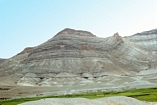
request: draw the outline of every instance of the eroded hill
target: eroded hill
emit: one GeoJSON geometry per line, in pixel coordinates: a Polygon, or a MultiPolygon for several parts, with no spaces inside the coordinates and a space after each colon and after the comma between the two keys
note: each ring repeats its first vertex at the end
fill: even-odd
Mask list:
{"type": "Polygon", "coordinates": [[[59,88],[65,92],[66,91],[76,92],[76,90],[84,91],[91,90],[95,90],[116,89],[142,87],[152,86],[156,86],[157,78],[156,76],[157,72],[156,68],[157,58],[156,50],[157,48],[157,29],[152,30],[140,33],[130,36],[126,37],[122,37],[117,33],[110,37],[104,38],[100,38],[87,31],[76,30],[67,28],[63,30],[47,41],[39,46],[26,48],[21,52],[13,57],[4,61],[5,62],[0,63],[0,85],[19,86],[42,86],[59,88]]]}

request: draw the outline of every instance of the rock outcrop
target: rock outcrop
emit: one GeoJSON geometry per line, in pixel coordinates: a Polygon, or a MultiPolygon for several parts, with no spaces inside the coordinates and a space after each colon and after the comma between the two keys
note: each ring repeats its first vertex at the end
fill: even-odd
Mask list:
{"type": "Polygon", "coordinates": [[[128,39],[132,42],[146,49],[151,53],[155,54],[157,51],[157,29],[152,29],[154,30],[147,31],[141,32],[143,33],[138,33],[132,36],[126,38],[128,39]]]}
{"type": "Polygon", "coordinates": [[[83,98],[57,98],[41,99],[41,100],[26,102],[18,105],[37,105],[35,104],[40,105],[66,105],[64,104],[69,105],[156,105],[157,103],[155,102],[146,102],[140,101],[136,99],[130,97],[120,96],[116,96],[114,97],[110,97],[98,99],[91,100],[83,98]]]}
{"type": "Polygon", "coordinates": [[[100,88],[117,86],[122,87],[130,86],[133,87],[136,85],[144,85],[151,84],[156,82],[155,73],[150,77],[140,77],[139,72],[149,70],[155,70],[157,66],[156,42],[157,36],[157,29],[149,31],[136,34],[132,36],[122,38],[117,32],[112,37],[102,38],[97,37],[91,33],[86,31],[76,30],[67,28],[63,30],[50,39],[44,43],[38,46],[34,47],[29,47],[25,49],[20,53],[13,57],[1,63],[0,64],[0,81],[2,81],[0,84],[3,85],[7,83],[9,85],[34,86],[52,86],[60,88],[65,87],[70,90],[68,86],[74,87],[75,89],[90,88],[100,88]],[[151,79],[149,78],[155,78],[155,79],[151,79]],[[88,86],[85,88],[86,84],[88,86]]]}

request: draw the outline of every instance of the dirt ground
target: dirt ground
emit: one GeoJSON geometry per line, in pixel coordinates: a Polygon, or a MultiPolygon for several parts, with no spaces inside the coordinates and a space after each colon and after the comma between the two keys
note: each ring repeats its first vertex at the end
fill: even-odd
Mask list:
{"type": "Polygon", "coordinates": [[[23,86],[0,86],[0,100],[3,100],[15,98],[29,97],[44,95],[41,93],[45,92],[49,92],[58,91],[58,89],[51,87],[37,87],[23,86]]]}

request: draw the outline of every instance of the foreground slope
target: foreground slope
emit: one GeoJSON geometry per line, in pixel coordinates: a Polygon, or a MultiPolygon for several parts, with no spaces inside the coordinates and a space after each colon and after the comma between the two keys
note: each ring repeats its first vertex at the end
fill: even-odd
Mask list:
{"type": "Polygon", "coordinates": [[[136,99],[130,97],[120,96],[116,96],[114,97],[110,97],[98,99],[91,100],[83,98],[52,98],[44,99],[36,101],[32,101],[20,104],[18,105],[66,105],[64,104],[71,105],[156,105],[157,103],[153,102],[155,103],[151,102],[143,102],[136,99]]]}
{"type": "Polygon", "coordinates": [[[156,82],[157,79],[156,74],[156,64],[157,60],[156,51],[156,35],[157,37],[156,29],[146,32],[139,33],[132,36],[122,38],[118,33],[117,33],[110,37],[105,38],[101,38],[97,37],[90,32],[71,29],[66,28],[47,41],[39,46],[26,48],[20,53],[11,58],[6,60],[0,64],[0,85],[21,86],[47,86],[62,89],[60,90],[67,91],[76,92],[76,90],[86,91],[92,89],[92,90],[105,89],[116,89],[140,87],[155,86],[157,85],[156,82]]]}

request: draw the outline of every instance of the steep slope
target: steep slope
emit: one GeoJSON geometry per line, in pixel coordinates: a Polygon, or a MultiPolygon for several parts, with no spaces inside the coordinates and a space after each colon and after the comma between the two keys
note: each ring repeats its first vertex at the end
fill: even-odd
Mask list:
{"type": "MultiPolygon", "coordinates": [[[[63,30],[47,41],[39,46],[26,48],[22,52],[0,64],[0,82],[1,85],[11,85],[34,86],[51,86],[61,88],[61,87],[72,86],[76,89],[77,88],[82,88],[81,86],[88,88],[96,87],[117,86],[128,83],[135,84],[136,79],[128,76],[136,76],[140,72],[144,70],[155,69],[156,67],[155,62],[157,61],[156,56],[154,53],[155,43],[152,48],[148,48],[153,45],[147,40],[152,39],[157,35],[154,33],[148,38],[143,34],[135,35],[128,37],[123,38],[117,33],[110,37],[104,38],[99,38],[89,32],[85,31],[70,29],[68,28],[63,30]],[[146,43],[144,47],[142,43],[146,43]],[[105,84],[103,85],[99,83],[105,84]]],[[[148,84],[145,81],[141,80],[143,84],[148,84]]]]}
{"type": "Polygon", "coordinates": [[[138,33],[132,36],[128,37],[127,37],[131,42],[136,43],[136,44],[141,46],[141,47],[145,48],[151,52],[154,53],[156,53],[157,49],[157,29],[153,29],[153,30],[141,32],[142,33],[138,33]]]}
{"type": "Polygon", "coordinates": [[[134,35],[127,37],[125,38],[127,39],[131,42],[139,46],[139,47],[144,49],[147,50],[148,54],[148,56],[146,56],[146,58],[150,65],[149,64],[150,68],[152,68],[156,69],[157,59],[157,29],[153,29],[153,30],[141,32],[142,33],[138,33],[134,35]]]}
{"type": "Polygon", "coordinates": [[[0,58],[0,63],[2,63],[7,59],[4,59],[0,58]]]}

